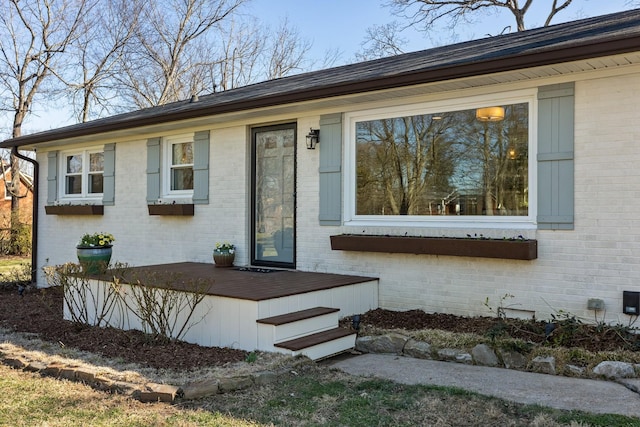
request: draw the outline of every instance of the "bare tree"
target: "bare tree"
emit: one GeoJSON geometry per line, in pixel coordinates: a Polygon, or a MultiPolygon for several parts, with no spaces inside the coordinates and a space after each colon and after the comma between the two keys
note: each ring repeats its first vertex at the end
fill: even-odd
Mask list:
{"type": "MultiPolygon", "coordinates": [[[[218,90],[227,90],[262,80],[283,77],[297,71],[306,69],[312,65],[306,61],[306,55],[311,47],[311,42],[301,37],[297,29],[291,26],[287,20],[282,21],[274,32],[270,27],[261,25],[256,19],[248,21],[232,21],[219,33],[223,36],[219,40],[220,47],[217,54],[218,59],[207,65],[207,77],[218,90]]],[[[328,52],[323,64],[335,62],[334,54],[328,52]]],[[[217,56],[211,52],[210,57],[217,56]]]]}
{"type": "Polygon", "coordinates": [[[267,55],[268,63],[266,77],[270,79],[283,77],[289,74],[295,70],[301,70],[303,67],[303,62],[305,55],[310,49],[312,44],[300,36],[298,30],[294,27],[290,26],[286,17],[281,23],[275,32],[270,38],[267,55]]]}
{"type": "MultiPolygon", "coordinates": [[[[5,95],[0,108],[13,114],[12,137],[21,137],[23,123],[37,97],[46,91],[46,84],[53,71],[60,65],[60,60],[69,45],[76,37],[82,15],[88,8],[87,0],[36,0],[25,2],[18,0],[4,0],[0,6],[0,87],[5,95]]],[[[11,156],[11,183],[9,188],[12,194],[12,230],[14,221],[19,222],[19,202],[20,174],[19,158],[11,156]]],[[[16,236],[12,232],[12,239],[16,236]]]]}
{"type": "MultiPolygon", "coordinates": [[[[361,51],[355,56],[358,60],[378,58],[402,53],[406,40],[400,37],[401,32],[409,27],[413,27],[426,33],[432,31],[438,23],[444,23],[446,27],[452,30],[462,23],[471,23],[477,17],[502,11],[506,11],[513,15],[516,31],[526,30],[525,19],[535,0],[389,0],[383,5],[390,9],[392,14],[404,20],[408,24],[402,25],[395,21],[389,24],[372,26],[368,29],[363,41],[361,51]]],[[[558,13],[570,6],[573,0],[537,0],[536,5],[542,3],[548,5],[544,26],[548,26],[558,13]]],[[[510,29],[512,25],[508,25],[503,28],[498,28],[495,34],[502,33],[510,29]]]]}
{"type": "Polygon", "coordinates": [[[125,96],[129,97],[138,108],[165,104],[172,101],[187,98],[192,87],[192,77],[200,74],[198,67],[209,59],[198,60],[203,53],[196,42],[204,38],[224,20],[231,16],[245,0],[163,0],[144,3],[139,28],[136,34],[136,42],[130,45],[125,58],[126,70],[123,82],[126,86],[125,96]]]}
{"type": "MultiPolygon", "coordinates": [[[[390,7],[394,14],[409,20],[410,25],[420,26],[427,30],[431,29],[437,21],[447,20],[452,27],[462,20],[466,20],[475,14],[482,11],[493,12],[500,10],[506,10],[513,15],[518,32],[526,29],[525,22],[525,16],[535,0],[389,0],[386,6],[390,7]]],[[[545,4],[550,4],[545,21],[544,26],[548,26],[556,15],[570,5],[573,0],[544,0],[545,4]]]]}
{"type": "Polygon", "coordinates": [[[97,0],[98,4],[89,14],[85,14],[78,37],[72,45],[70,51],[75,61],[70,61],[67,67],[57,75],[66,85],[78,122],[85,122],[90,119],[112,111],[117,103],[115,87],[117,81],[116,77],[122,68],[125,48],[131,40],[138,26],[139,8],[137,1],[127,0],[97,0]]]}
{"type": "Polygon", "coordinates": [[[355,56],[357,61],[363,61],[401,54],[405,53],[403,47],[409,41],[400,35],[403,28],[398,21],[394,21],[383,25],[377,25],[367,28],[365,38],[361,45],[361,50],[355,56]]]}
{"type": "Polygon", "coordinates": [[[208,66],[208,78],[211,82],[211,87],[221,90],[227,90],[252,83],[259,75],[259,66],[258,61],[265,49],[266,37],[264,30],[260,28],[256,19],[248,22],[241,22],[233,20],[227,28],[221,29],[220,48],[218,55],[219,59],[208,66]]]}

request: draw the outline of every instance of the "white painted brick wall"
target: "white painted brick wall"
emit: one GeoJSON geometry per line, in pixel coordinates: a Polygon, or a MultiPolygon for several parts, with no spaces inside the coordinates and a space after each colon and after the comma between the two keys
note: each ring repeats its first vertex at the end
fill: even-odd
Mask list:
{"type": "MultiPolygon", "coordinates": [[[[602,298],[605,302],[607,320],[625,323],[629,320],[621,311],[622,290],[640,291],[640,114],[636,104],[640,94],[640,76],[636,74],[576,81],[575,174],[575,231],[511,231],[513,235],[521,234],[538,239],[539,259],[532,261],[516,261],[419,255],[362,253],[331,251],[329,235],[363,231],[346,227],[318,226],[318,176],[319,152],[305,149],[305,136],[311,126],[317,129],[320,115],[333,110],[298,116],[297,189],[297,266],[300,270],[364,275],[380,278],[379,300],[382,307],[403,310],[415,308],[466,315],[491,315],[483,303],[487,297],[495,308],[504,294],[513,294],[504,303],[517,309],[534,311],[539,319],[547,319],[554,310],[564,310],[586,318],[594,318],[586,306],[588,298],[602,298]]],[[[249,259],[249,157],[246,126],[240,125],[211,131],[210,205],[195,205],[195,217],[149,217],[146,209],[145,140],[116,143],[116,206],[106,206],[104,217],[45,216],[41,206],[39,261],[57,264],[75,259],[75,243],[83,232],[104,230],[115,234],[114,259],[136,265],[184,261],[211,262],[211,251],[216,240],[230,240],[238,246],[237,264],[247,264],[249,259]]],[[[379,227],[366,229],[370,233],[416,233],[413,229],[401,230],[379,227]]],[[[47,171],[47,154],[38,152],[41,171],[47,171]]],[[[445,235],[460,230],[423,230],[427,234],[445,235]]],[[[40,188],[46,188],[46,173],[41,173],[40,188]]],[[[492,231],[479,229],[473,232],[491,235],[492,231]]],[[[278,117],[266,117],[264,122],[283,119],[278,117]]]]}

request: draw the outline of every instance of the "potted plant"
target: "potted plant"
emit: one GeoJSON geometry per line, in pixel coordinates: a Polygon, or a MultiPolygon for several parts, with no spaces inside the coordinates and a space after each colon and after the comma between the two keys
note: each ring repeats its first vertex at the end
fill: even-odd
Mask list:
{"type": "Polygon", "coordinates": [[[82,236],[77,246],[77,256],[80,264],[86,274],[101,274],[105,272],[110,262],[112,251],[112,243],[116,240],[112,234],[103,232],[91,234],[87,233],[82,236]]]}
{"type": "Polygon", "coordinates": [[[235,257],[235,247],[232,243],[226,242],[217,242],[213,251],[213,257],[216,267],[232,267],[235,257]]]}

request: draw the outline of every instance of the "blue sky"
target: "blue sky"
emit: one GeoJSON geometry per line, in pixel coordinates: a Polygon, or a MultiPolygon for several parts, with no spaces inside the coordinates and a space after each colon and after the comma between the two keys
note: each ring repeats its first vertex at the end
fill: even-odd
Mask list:
{"type": "MultiPolygon", "coordinates": [[[[326,51],[338,49],[342,54],[335,65],[352,62],[356,52],[360,50],[367,28],[375,24],[381,25],[397,19],[391,15],[389,9],[381,6],[387,0],[250,0],[246,7],[246,12],[275,27],[286,17],[297,29],[301,36],[313,43],[308,59],[321,63],[326,51]]],[[[472,25],[465,25],[455,29],[455,36],[446,31],[437,32],[429,38],[416,31],[408,31],[402,36],[410,40],[407,51],[416,51],[439,45],[483,37],[487,34],[498,34],[505,26],[515,24],[511,14],[504,13],[500,15],[484,16],[472,25]]],[[[574,0],[571,6],[556,17],[553,22],[557,23],[629,9],[628,0],[574,0]]],[[[29,115],[23,126],[23,133],[45,130],[73,123],[70,112],[55,109],[47,111],[39,111],[37,115],[29,115]]],[[[535,27],[543,24],[551,0],[536,0],[525,20],[528,26],[535,27]]],[[[9,117],[1,116],[0,123],[4,129],[10,129],[9,117]]]]}
{"type": "MultiPolygon", "coordinates": [[[[281,19],[288,17],[290,23],[296,26],[301,35],[313,42],[312,57],[321,60],[325,51],[337,48],[341,49],[343,62],[353,58],[365,36],[367,28],[375,24],[384,24],[398,18],[391,15],[389,9],[382,6],[388,0],[251,0],[246,9],[252,14],[262,20],[276,26],[281,19]]],[[[411,40],[408,51],[414,51],[448,43],[483,37],[487,34],[497,34],[506,26],[511,24],[515,31],[514,20],[511,14],[506,12],[501,15],[485,16],[472,25],[467,25],[456,28],[456,39],[452,39],[451,35],[446,31],[439,32],[430,39],[415,31],[409,31],[403,36],[411,40]]],[[[555,17],[553,24],[599,15],[621,11],[629,8],[629,0],[574,0],[570,6],[555,17]]],[[[528,26],[535,27],[543,25],[552,0],[535,0],[525,19],[528,26]]]]}

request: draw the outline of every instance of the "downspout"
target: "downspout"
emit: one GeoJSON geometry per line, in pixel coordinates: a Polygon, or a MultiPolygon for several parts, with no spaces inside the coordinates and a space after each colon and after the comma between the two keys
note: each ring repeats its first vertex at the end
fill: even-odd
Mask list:
{"type": "Polygon", "coordinates": [[[38,212],[39,199],[38,194],[39,165],[37,161],[33,159],[20,154],[16,145],[12,149],[11,154],[22,160],[26,161],[32,164],[34,168],[33,175],[33,185],[32,193],[33,191],[32,212],[32,231],[31,264],[31,283],[36,285],[37,279],[36,270],[37,272],[37,262],[38,212]]]}

